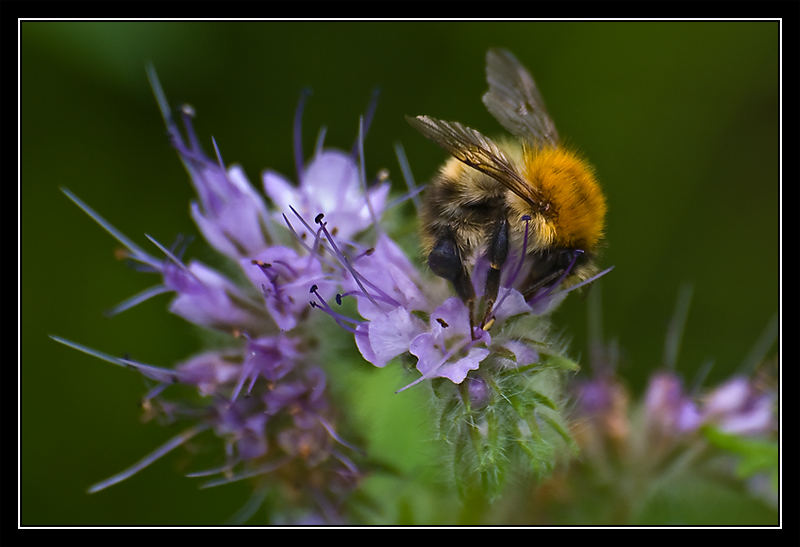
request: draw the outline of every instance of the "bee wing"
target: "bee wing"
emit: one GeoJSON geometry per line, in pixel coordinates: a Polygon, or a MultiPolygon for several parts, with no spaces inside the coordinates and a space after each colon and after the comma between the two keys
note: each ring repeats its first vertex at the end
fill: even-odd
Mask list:
{"type": "Polygon", "coordinates": [[[555,125],[547,112],[541,95],[531,75],[509,51],[494,48],[487,51],[486,64],[486,71],[489,90],[484,94],[482,99],[489,112],[508,130],[516,136],[528,139],[540,144],[545,143],[555,146],[559,139],[555,125]]]}
{"type": "Polygon", "coordinates": [[[537,206],[538,199],[537,191],[522,178],[508,158],[493,141],[476,130],[465,126],[457,122],[448,122],[427,116],[407,117],[408,122],[425,136],[438,144],[448,151],[451,155],[464,163],[492,177],[533,206],[537,206]]]}

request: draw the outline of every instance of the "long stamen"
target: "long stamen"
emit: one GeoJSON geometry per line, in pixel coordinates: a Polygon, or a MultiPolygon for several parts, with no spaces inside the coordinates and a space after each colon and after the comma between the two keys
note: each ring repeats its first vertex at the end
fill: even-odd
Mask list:
{"type": "Polygon", "coordinates": [[[115,475],[90,487],[88,493],[95,493],[108,487],[118,483],[130,477],[171,451],[184,443],[201,432],[209,428],[207,424],[200,424],[182,432],[140,460],[130,467],[115,475]]]}
{"type": "Polygon", "coordinates": [[[131,252],[131,258],[148,265],[160,271],[160,262],[143,250],[131,240],[125,236],[101,216],[66,188],[61,188],[61,191],[93,220],[131,252]]]}
{"type": "Polygon", "coordinates": [[[545,291],[541,294],[535,296],[531,301],[535,302],[550,295],[551,292],[562,283],[562,282],[569,274],[573,268],[576,262],[579,255],[584,253],[584,251],[579,249],[573,250],[573,256],[571,261],[567,268],[561,275],[556,282],[548,286],[545,291]]]}
{"type": "Polygon", "coordinates": [[[664,350],[663,365],[669,369],[674,370],[677,360],[677,356],[687,318],[693,291],[692,285],[684,285],[680,291],[674,314],[668,326],[664,350]]]}
{"type": "Polygon", "coordinates": [[[362,291],[362,292],[376,307],[380,308],[379,304],[375,300],[366,289],[363,285],[360,278],[361,277],[350,264],[347,258],[339,249],[336,245],[332,237],[327,230],[324,223],[321,220],[321,216],[318,216],[317,219],[323,232],[330,244],[336,257],[351,274],[354,280],[362,291]]]}
{"type": "Polygon", "coordinates": [[[358,448],[347,442],[340,437],[330,423],[321,416],[319,416],[318,419],[321,424],[327,432],[335,441],[344,446],[354,451],[359,452],[358,448]]]}
{"type": "Polygon", "coordinates": [[[313,229],[297,211],[295,208],[290,205],[289,208],[295,215],[310,233],[314,234],[314,248],[309,247],[307,243],[300,236],[289,221],[285,214],[281,213],[283,220],[289,228],[293,235],[308,252],[317,257],[318,260],[334,270],[340,269],[332,262],[331,262],[324,257],[321,252],[317,251],[317,243],[321,241],[320,234],[322,231],[322,227],[316,230],[313,229]]]}
{"type": "Polygon", "coordinates": [[[160,294],[171,291],[163,285],[156,285],[138,293],[122,302],[113,308],[105,312],[105,315],[109,317],[116,315],[160,294]]]}
{"type": "Polygon", "coordinates": [[[356,474],[358,473],[358,469],[352,461],[346,456],[337,450],[331,450],[331,454],[339,460],[343,464],[353,473],[356,474]]]}
{"type": "MultiPolygon", "coordinates": [[[[196,274],[168,249],[155,239],[148,234],[144,234],[146,238],[152,242],[155,246],[165,254],[169,260],[175,264],[186,274],[193,278],[198,283],[205,286],[205,283],[196,274]]],[[[158,269],[163,272],[164,268],[162,267],[158,269]]]]}
{"type": "Polygon", "coordinates": [[[339,326],[352,333],[355,333],[355,329],[344,323],[350,323],[356,326],[363,322],[351,318],[333,310],[330,306],[319,293],[317,285],[313,285],[309,292],[316,296],[320,303],[321,304],[311,301],[309,302],[312,307],[321,309],[324,312],[330,315],[336,322],[339,326]]]}
{"type": "Polygon", "coordinates": [[[363,117],[364,121],[363,126],[363,135],[360,127],[359,135],[353,146],[351,153],[353,157],[360,153],[359,150],[363,149],[363,138],[365,138],[370,126],[376,110],[378,98],[380,94],[380,89],[376,87],[373,90],[367,108],[363,117]]]}
{"type": "Polygon", "coordinates": [[[395,151],[403,177],[409,189],[409,194],[418,212],[421,208],[421,201],[417,194],[418,194],[417,188],[404,149],[399,142],[395,144],[395,151]]]}
{"type": "Polygon", "coordinates": [[[186,131],[189,142],[190,149],[196,152],[201,152],[202,149],[194,131],[192,120],[195,114],[194,108],[187,104],[182,105],[180,110],[182,122],[186,131]]]}
{"type": "Polygon", "coordinates": [[[324,141],[326,135],[327,129],[325,126],[322,126],[319,131],[316,141],[315,148],[315,155],[319,155],[323,151],[324,141]]]}
{"type": "Polygon", "coordinates": [[[268,463],[261,467],[222,479],[207,482],[201,485],[200,488],[204,489],[231,483],[269,473],[281,467],[290,461],[292,457],[286,457],[274,462],[268,463]]]}
{"type": "Polygon", "coordinates": [[[358,141],[359,163],[359,178],[364,196],[373,226],[379,234],[382,229],[381,228],[370,199],[369,192],[367,187],[365,169],[364,146],[364,122],[363,118],[359,118],[359,134],[358,141]]]}
{"type": "Polygon", "coordinates": [[[116,365],[127,368],[134,368],[147,377],[159,382],[174,383],[179,380],[180,373],[174,370],[143,364],[127,359],[116,357],[105,353],[54,335],[50,335],[50,338],[57,342],[97,358],[116,365]]]}
{"type": "Polygon", "coordinates": [[[298,178],[298,184],[303,185],[304,169],[302,147],[302,118],[306,100],[311,93],[310,89],[306,88],[302,90],[295,113],[294,122],[294,151],[295,161],[298,178]]]}
{"type": "MultiPolygon", "coordinates": [[[[244,384],[250,377],[253,370],[251,363],[251,359],[247,359],[243,364],[239,379],[232,393],[230,398],[229,405],[232,405],[236,400],[244,384]]],[[[255,373],[254,377],[258,377],[255,373]]]]}
{"type": "Polygon", "coordinates": [[[765,357],[780,333],[780,322],[777,312],[770,320],[763,330],[742,362],[737,368],[737,372],[743,375],[751,375],[758,365],[765,357]]]}
{"type": "Polygon", "coordinates": [[[147,404],[151,400],[157,396],[167,388],[171,384],[165,383],[159,383],[150,390],[145,395],[142,399],[142,405],[147,404]]]}
{"type": "Polygon", "coordinates": [[[379,305],[373,296],[364,288],[364,283],[370,286],[377,294],[383,300],[391,305],[396,307],[401,305],[401,304],[373,283],[364,277],[353,268],[346,256],[340,251],[326,227],[326,223],[322,223],[320,214],[318,221],[323,230],[323,232],[334,250],[335,255],[348,270],[364,294],[374,305],[380,309],[379,305]]]}
{"type": "MultiPolygon", "coordinates": [[[[323,263],[333,269],[338,269],[336,265],[327,260],[321,253],[317,251],[317,243],[319,240],[319,232],[322,230],[314,231],[312,229],[312,233],[315,233],[315,243],[313,248],[308,245],[297,232],[284,213],[282,215],[284,221],[291,233],[300,244],[304,248],[310,253],[310,258],[315,257],[323,263]]],[[[302,222],[302,218],[290,205],[290,207],[301,220],[302,222]]]]}
{"type": "Polygon", "coordinates": [[[385,205],[385,209],[388,210],[394,207],[403,203],[409,199],[412,199],[413,201],[417,201],[416,199],[421,192],[425,189],[424,185],[415,188],[404,194],[394,199],[385,205]]]}
{"type": "Polygon", "coordinates": [[[321,235],[321,229],[318,229],[315,234],[314,242],[311,248],[308,261],[306,265],[306,270],[310,267],[313,261],[318,257],[316,256],[319,251],[320,247],[321,235]]]}
{"type": "Polygon", "coordinates": [[[224,524],[231,525],[241,525],[245,523],[254,516],[264,503],[269,492],[266,488],[260,488],[254,492],[245,504],[230,517],[228,519],[224,524]]]}
{"type": "Polygon", "coordinates": [[[589,278],[566,289],[557,292],[553,294],[553,297],[571,292],[594,281],[599,278],[605,275],[614,269],[614,265],[608,268],[589,278]]]}
{"type": "Polygon", "coordinates": [[[216,140],[212,135],[212,142],[219,168],[224,172],[225,172],[227,177],[227,171],[224,163],[218,146],[216,140]]]}
{"type": "Polygon", "coordinates": [[[179,267],[179,268],[199,281],[200,281],[195,274],[190,271],[188,267],[169,250],[154,238],[148,234],[144,233],[145,237],[149,240],[160,250],[164,253],[167,258],[179,267]]]}
{"type": "Polygon", "coordinates": [[[232,461],[218,467],[199,471],[192,472],[185,474],[185,477],[190,478],[204,477],[208,476],[215,475],[222,473],[229,473],[232,469],[239,461],[232,461]]]}

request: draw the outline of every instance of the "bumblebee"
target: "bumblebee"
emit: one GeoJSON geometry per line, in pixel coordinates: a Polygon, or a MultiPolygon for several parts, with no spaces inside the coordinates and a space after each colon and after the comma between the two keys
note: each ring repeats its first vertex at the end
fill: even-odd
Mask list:
{"type": "Polygon", "coordinates": [[[461,123],[441,120],[428,116],[405,117],[412,126],[445,149],[452,156],[432,179],[426,190],[420,214],[423,250],[433,273],[451,282],[457,295],[469,306],[472,325],[476,294],[469,276],[477,258],[484,255],[490,263],[484,293],[485,312],[480,325],[487,330],[493,322],[491,312],[498,294],[501,272],[509,255],[509,248],[521,249],[528,266],[526,276],[519,286],[527,301],[541,290],[552,290],[561,283],[572,284],[596,274],[595,258],[604,230],[606,201],[591,166],[574,152],[562,146],[554,123],[548,114],[540,93],[531,75],[509,51],[491,48],[486,55],[486,73],[489,89],[483,96],[483,103],[500,124],[513,135],[496,141],[461,123]]]}

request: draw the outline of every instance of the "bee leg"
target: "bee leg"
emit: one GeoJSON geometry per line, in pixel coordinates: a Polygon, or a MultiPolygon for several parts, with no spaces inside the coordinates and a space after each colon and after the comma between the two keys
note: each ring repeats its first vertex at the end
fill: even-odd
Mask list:
{"type": "Polygon", "coordinates": [[[475,293],[469,274],[464,267],[455,241],[451,233],[445,233],[436,242],[428,257],[428,265],[436,275],[445,278],[451,282],[457,295],[467,306],[469,310],[471,332],[474,324],[473,319],[475,293]]]}
{"type": "Polygon", "coordinates": [[[487,273],[484,295],[485,295],[485,311],[481,325],[487,331],[493,323],[491,315],[498,294],[500,282],[501,269],[507,258],[509,247],[509,228],[507,220],[504,218],[497,223],[494,229],[489,243],[487,255],[490,262],[490,267],[487,273]]]}

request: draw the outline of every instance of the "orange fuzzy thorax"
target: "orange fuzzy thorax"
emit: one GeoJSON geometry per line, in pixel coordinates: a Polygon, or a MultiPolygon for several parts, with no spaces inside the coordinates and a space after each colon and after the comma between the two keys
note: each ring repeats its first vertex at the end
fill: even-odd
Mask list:
{"type": "Polygon", "coordinates": [[[589,251],[593,250],[603,234],[606,209],[605,198],[590,166],[572,152],[559,148],[546,148],[540,149],[524,148],[523,153],[523,175],[532,187],[538,190],[540,202],[544,204],[544,210],[538,211],[542,216],[555,245],[566,248],[579,248],[589,251]]]}

